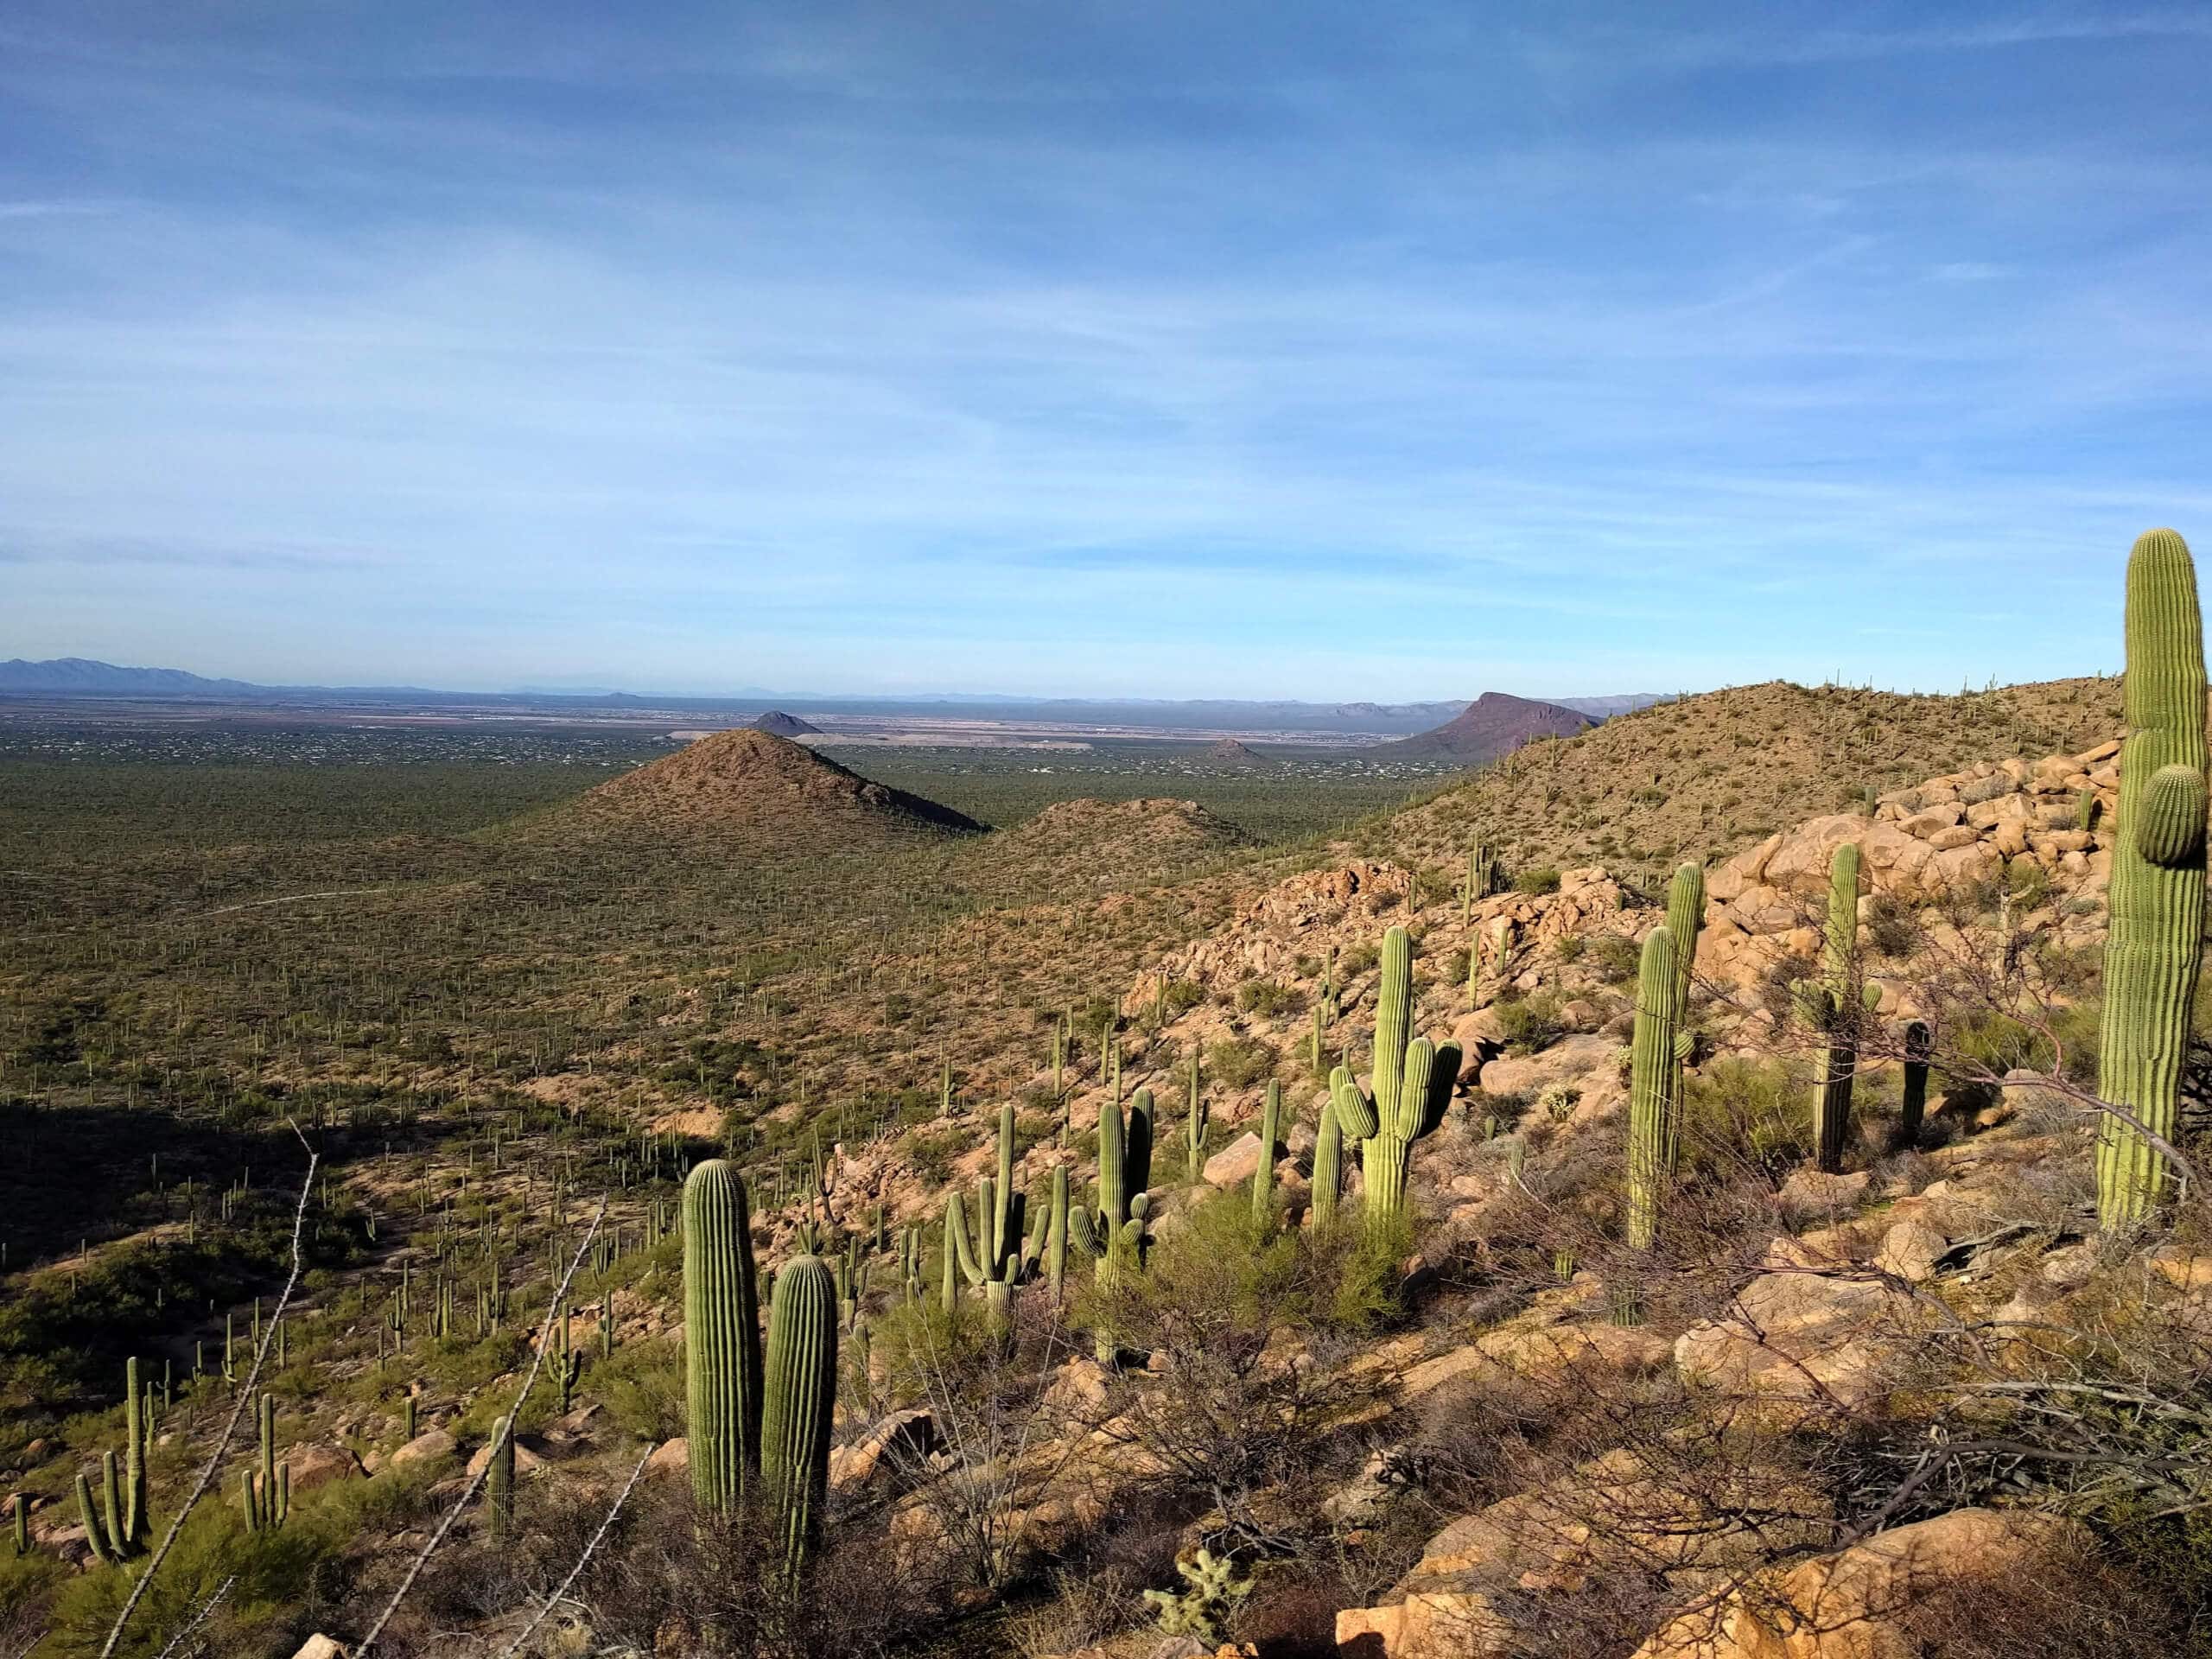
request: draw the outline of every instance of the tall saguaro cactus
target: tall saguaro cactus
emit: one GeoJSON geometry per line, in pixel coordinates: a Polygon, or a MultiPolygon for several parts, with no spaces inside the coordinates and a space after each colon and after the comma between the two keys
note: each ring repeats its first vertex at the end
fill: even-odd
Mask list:
{"type": "Polygon", "coordinates": [[[1806,995],[1824,1039],[1814,1116],[1816,1166],[1824,1173],[1840,1172],[1847,1141],[1857,1060],[1857,1039],[1862,1009],[1878,997],[1877,988],[1859,984],[1857,939],[1860,850],[1855,842],[1839,844],[1832,855],[1821,979],[1806,995]]]}
{"type": "Polygon", "coordinates": [[[787,1566],[794,1572],[803,1566],[818,1535],[825,1503],[837,1372],[837,1297],[834,1274],[819,1257],[807,1254],[792,1259],[777,1275],[772,1298],[765,1370],[765,1398],[761,1432],[761,1484],[785,1540],[787,1566]]]}
{"type": "Polygon", "coordinates": [[[758,1294],[747,1189],[738,1169],[725,1160],[709,1160],[694,1167],[683,1186],[682,1209],[689,1451],[695,1499],[705,1510],[730,1510],[741,1501],[761,1459],[762,1373],[758,1294]]]}
{"type": "Polygon", "coordinates": [[[1274,1167],[1281,1130],[1281,1090],[1279,1082],[1270,1079],[1266,1087],[1262,1125],[1260,1156],[1253,1175],[1252,1207],[1254,1219],[1262,1229],[1270,1228],[1273,1222],[1273,1195],[1274,1167]]]}
{"type": "Polygon", "coordinates": [[[1441,1123],[1460,1065],[1460,1050],[1455,1042],[1436,1046],[1426,1039],[1409,1039],[1412,1011],[1412,944],[1405,929],[1393,926],[1384,935],[1376,1011],[1370,1093],[1361,1089],[1346,1066],[1338,1066],[1331,1076],[1331,1096],[1344,1131],[1361,1142],[1365,1222],[1371,1233],[1387,1231],[1404,1219],[1413,1144],[1434,1131],[1441,1123]]]}
{"type": "MultiPolygon", "coordinates": [[[[2099,1093],[2163,1140],[2173,1135],[2203,932],[2206,890],[2206,671],[2202,617],[2192,556],[2180,535],[2161,528],[2144,533],[2132,549],[2126,579],[2125,736],[2120,759],[2120,796],[2109,892],[2099,1093]]],[[[2169,1176],[2161,1152],[2142,1132],[2107,1113],[2101,1122],[2096,1155],[2100,1225],[2110,1231],[2139,1222],[2158,1205],[2169,1176]]]]}
{"type": "Polygon", "coordinates": [[[89,1548],[97,1560],[111,1564],[130,1560],[144,1552],[149,1524],[145,1463],[147,1414],[150,1402],[149,1392],[141,1387],[138,1358],[127,1359],[124,1401],[125,1454],[121,1468],[111,1448],[102,1455],[102,1509],[95,1507],[89,1481],[80,1474],[76,1482],[77,1497],[89,1548]]]}
{"type": "Polygon", "coordinates": [[[1628,1202],[1626,1239],[1631,1249],[1648,1249],[1655,1244],[1658,1215],[1674,1169],[1679,1124],[1677,1111],[1679,1099],[1677,1044],[1681,1007],[1675,935],[1670,926],[1653,927],[1642,946],[1631,1052],[1632,1074],[1627,1162],[1628,1202]]]}
{"type": "Polygon", "coordinates": [[[1313,1225],[1318,1232],[1325,1232],[1334,1225],[1341,1188],[1343,1131],[1332,1098],[1323,1097],[1315,1149],[1310,1205],[1313,1225]]]}

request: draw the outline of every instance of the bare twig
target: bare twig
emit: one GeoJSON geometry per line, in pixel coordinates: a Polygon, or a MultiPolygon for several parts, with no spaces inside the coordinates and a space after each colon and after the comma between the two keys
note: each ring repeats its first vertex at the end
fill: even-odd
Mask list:
{"type": "MultiPolygon", "coordinates": [[[[397,1588],[356,1649],[357,1659],[365,1659],[434,1554],[474,1497],[489,1472],[492,1459],[486,1459],[484,1466],[473,1475],[410,1566],[397,1588]]],[[[512,1431],[509,1426],[532,1389],[550,1345],[554,1319],[561,1314],[570,1286],[586,1257],[607,1213],[607,1199],[602,1195],[588,1227],[558,1286],[555,1288],[537,1339],[531,1364],[507,1413],[493,1430],[495,1446],[497,1434],[512,1431]]]]}
{"type": "Polygon", "coordinates": [[[182,1649],[185,1643],[212,1616],[236,1584],[236,1574],[223,1581],[202,1605],[194,1618],[177,1632],[162,1651],[156,1659],[170,1659],[182,1649]]]}
{"type": "Polygon", "coordinates": [[[564,1600],[607,1535],[658,1446],[649,1443],[600,1525],[561,1584],[553,1591],[515,1640],[503,1652],[499,1659],[516,1659],[526,1642],[556,1605],[564,1600]]]}
{"type": "Polygon", "coordinates": [[[287,1119],[309,1158],[297,1201],[291,1241],[289,1273],[223,1431],[145,1569],[139,1574],[99,1653],[99,1659],[111,1659],[130,1620],[173,1548],[188,1517],[210,1489],[255,1393],[257,1382],[302,1273],[304,1220],[320,1160],[296,1123],[287,1119]]]}

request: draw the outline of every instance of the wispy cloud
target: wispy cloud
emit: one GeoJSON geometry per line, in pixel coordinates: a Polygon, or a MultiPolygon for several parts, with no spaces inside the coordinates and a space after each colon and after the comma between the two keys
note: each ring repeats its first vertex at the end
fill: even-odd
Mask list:
{"type": "Polygon", "coordinates": [[[1414,7],[1388,32],[1322,8],[1146,18],[1106,4],[938,16],[857,3],[792,12],[704,7],[632,25],[601,12],[338,10],[317,21],[132,6],[97,28],[75,7],[22,15],[0,38],[0,540],[10,588],[0,654],[92,653],[274,678],[878,685],[1414,696],[1506,688],[1566,693],[1795,673],[1926,684],[2109,664],[2118,560],[2134,529],[2212,506],[2203,485],[2212,162],[2190,105],[2134,93],[2202,78],[2212,52],[2189,19],[2092,11],[1835,32],[1815,14],[1710,7],[1669,31],[1638,10],[1501,31],[1457,6],[1414,7]],[[2049,596],[1992,622],[1988,594],[2049,596]]]}

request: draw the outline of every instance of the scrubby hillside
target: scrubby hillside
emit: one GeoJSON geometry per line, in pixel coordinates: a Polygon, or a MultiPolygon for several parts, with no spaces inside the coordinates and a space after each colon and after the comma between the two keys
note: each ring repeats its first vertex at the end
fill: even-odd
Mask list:
{"type": "Polygon", "coordinates": [[[1872,793],[1969,764],[2083,748],[2120,733],[2119,682],[2091,677],[1952,696],[1909,695],[1774,682],[1716,691],[1639,709],[1575,737],[1535,744],[1377,830],[1360,845],[1414,863],[1447,863],[1477,837],[1493,841],[1516,867],[1569,865],[1602,860],[1630,872],[1662,870],[1681,857],[1719,857],[1804,817],[1844,808],[1872,793]]]}
{"type": "Polygon", "coordinates": [[[2203,1652],[2212,1228],[2193,1189],[2147,1230],[2099,1231],[2092,1096],[2119,780],[2113,688],[2082,681],[1954,700],[1754,686],[1643,712],[1522,755],[1346,844],[1261,849],[1190,801],[1065,802],[987,837],[766,734],[721,733],[471,850],[466,880],[302,892],[310,908],[241,911],[64,948],[29,932],[10,977],[1,1192],[41,1233],[15,1248],[0,1329],[1,1470],[24,1497],[28,1554],[0,1571],[1,1640],[42,1656],[97,1653],[144,1557],[234,1421],[218,1478],[118,1650],[151,1659],[205,1611],[205,1651],[285,1659],[316,1632],[388,1659],[981,1654],[1447,1659],[2117,1659],[2203,1652]],[[766,1327],[769,1464],[719,1461],[701,1427],[741,1421],[747,1271],[766,1327]],[[93,1169],[105,1230],[75,1240],[45,1185],[64,1148],[93,1169]],[[804,1514],[772,1461],[826,1423],[833,1442],[804,1514]],[[1670,919],[1643,853],[1719,854],[1670,919]],[[105,1566],[105,1452],[124,1516],[143,1468],[148,1524],[105,1566]],[[1667,1087],[1677,1140],[1662,1186],[1637,1135],[1667,1087]],[[776,860],[715,855],[730,825],[783,846],[776,860]],[[1503,853],[1471,889],[1456,886],[1478,830],[1503,853]],[[1688,978],[1652,967],[1677,925],[1690,931],[1688,978]],[[130,1357],[154,1402],[117,1406],[130,1357]]]}

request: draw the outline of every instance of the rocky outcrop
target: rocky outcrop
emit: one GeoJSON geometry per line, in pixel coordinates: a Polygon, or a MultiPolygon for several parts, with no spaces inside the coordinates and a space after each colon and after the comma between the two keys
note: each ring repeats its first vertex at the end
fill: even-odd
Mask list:
{"type": "Polygon", "coordinates": [[[1671,1622],[1640,1647],[1634,1659],[1915,1659],[1928,1650],[1910,1627],[1913,1613],[1945,1592],[1999,1592],[2009,1580],[2047,1560],[2081,1558],[2094,1547],[2088,1530],[2070,1520],[2035,1513],[1965,1509],[1876,1535],[1840,1552],[1768,1576],[1716,1604],[1691,1610],[1671,1622]]]}

